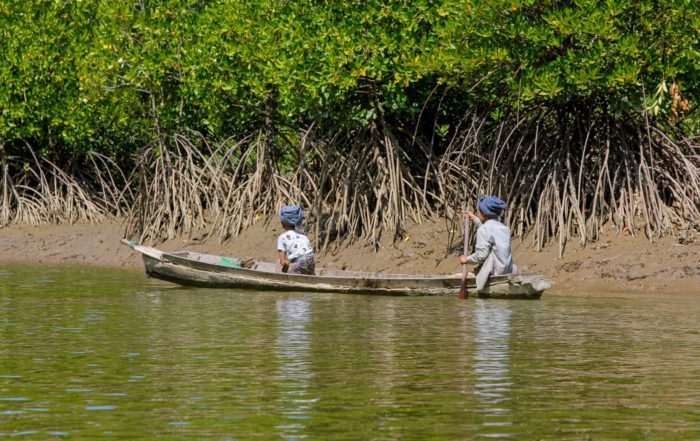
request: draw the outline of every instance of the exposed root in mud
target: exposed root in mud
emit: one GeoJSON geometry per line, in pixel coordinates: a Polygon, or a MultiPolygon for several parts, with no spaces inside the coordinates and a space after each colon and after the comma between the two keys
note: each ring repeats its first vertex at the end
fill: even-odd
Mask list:
{"type": "Polygon", "coordinates": [[[603,224],[611,220],[620,231],[641,232],[651,240],[665,234],[674,234],[677,226],[684,225],[700,216],[700,162],[697,155],[700,146],[688,138],[680,145],[658,129],[610,121],[587,121],[578,115],[560,115],[554,118],[544,115],[531,119],[523,118],[486,129],[483,119],[471,118],[468,125],[452,142],[440,161],[440,186],[445,192],[445,200],[456,201],[465,200],[474,202],[479,195],[494,194],[509,202],[510,208],[504,220],[520,238],[529,230],[533,230],[533,245],[539,249],[552,238],[557,238],[561,255],[569,239],[577,237],[581,245],[596,239],[603,224]]]}
{"type": "Polygon", "coordinates": [[[0,151],[1,179],[0,225],[99,221],[107,217],[126,217],[125,235],[149,242],[206,230],[204,237],[229,238],[261,218],[268,218],[284,204],[299,203],[307,210],[307,230],[320,248],[334,247],[363,238],[376,248],[383,233],[390,232],[395,241],[402,238],[405,224],[443,215],[451,220],[456,241],[462,220],[459,210],[464,204],[473,208],[479,195],[494,194],[510,203],[504,220],[520,238],[531,230],[535,248],[556,239],[561,254],[572,237],[582,245],[597,239],[601,226],[611,221],[622,232],[654,238],[687,230],[700,216],[700,148],[697,138],[673,137],[652,125],[588,115],[575,109],[562,114],[534,114],[498,122],[474,114],[466,115],[439,156],[422,138],[381,118],[366,128],[329,136],[318,133],[313,125],[289,138],[280,135],[274,143],[264,131],[212,145],[196,133],[161,138],[158,143],[143,149],[128,177],[112,159],[96,153],[88,153],[77,168],[64,169],[30,149],[23,160],[0,151]]]}
{"type": "Polygon", "coordinates": [[[29,161],[6,155],[4,150],[0,150],[0,163],[2,176],[0,180],[0,193],[2,197],[0,208],[0,227],[15,224],[70,223],[81,221],[98,222],[109,216],[118,215],[128,209],[128,196],[114,185],[113,173],[112,169],[119,170],[114,163],[99,155],[88,155],[92,161],[88,167],[80,173],[70,173],[46,158],[38,157],[30,146],[27,146],[29,161]]]}

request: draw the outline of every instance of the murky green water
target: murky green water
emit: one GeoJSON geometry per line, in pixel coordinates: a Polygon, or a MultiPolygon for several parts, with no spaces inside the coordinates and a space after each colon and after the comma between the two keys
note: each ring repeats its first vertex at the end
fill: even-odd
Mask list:
{"type": "Polygon", "coordinates": [[[258,293],[182,288],[146,279],[139,273],[95,269],[0,267],[0,439],[159,439],[226,440],[259,439],[465,439],[482,438],[545,439],[700,439],[700,299],[690,297],[646,296],[570,297],[545,295],[541,301],[457,300],[453,298],[406,298],[327,294],[258,293]]]}

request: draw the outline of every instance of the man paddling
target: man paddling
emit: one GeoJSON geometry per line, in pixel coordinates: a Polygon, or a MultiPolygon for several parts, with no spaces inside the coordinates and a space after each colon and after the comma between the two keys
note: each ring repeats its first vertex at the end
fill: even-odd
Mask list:
{"type": "Polygon", "coordinates": [[[500,275],[509,274],[517,271],[512,255],[511,246],[511,234],[509,228],[496,219],[507,209],[507,203],[494,196],[479,197],[476,215],[470,211],[466,213],[474,222],[477,229],[475,252],[468,256],[460,255],[460,262],[463,266],[468,263],[478,265],[476,279],[477,291],[484,288],[490,275],[500,275]]]}

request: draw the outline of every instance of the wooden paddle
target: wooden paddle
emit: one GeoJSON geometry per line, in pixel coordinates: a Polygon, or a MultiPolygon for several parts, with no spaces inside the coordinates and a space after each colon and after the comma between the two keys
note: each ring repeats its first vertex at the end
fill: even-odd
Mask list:
{"type": "MultiPolygon", "coordinates": [[[[470,229],[470,219],[468,214],[466,210],[463,210],[465,219],[464,230],[464,243],[463,254],[468,257],[468,248],[470,229]]],[[[460,290],[458,296],[459,299],[465,299],[468,297],[467,282],[467,277],[468,273],[467,266],[466,262],[463,266],[462,276],[460,290]]]]}

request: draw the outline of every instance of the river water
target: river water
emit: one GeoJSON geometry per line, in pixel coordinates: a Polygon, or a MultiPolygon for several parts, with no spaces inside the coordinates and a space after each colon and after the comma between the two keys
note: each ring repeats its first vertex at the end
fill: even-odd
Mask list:
{"type": "Polygon", "coordinates": [[[0,438],[43,440],[56,439],[97,440],[392,439],[700,439],[700,299],[687,296],[637,295],[544,295],[540,301],[510,301],[427,297],[411,298],[332,294],[266,293],[185,288],[147,279],[139,272],[86,268],[0,267],[0,438]]]}

